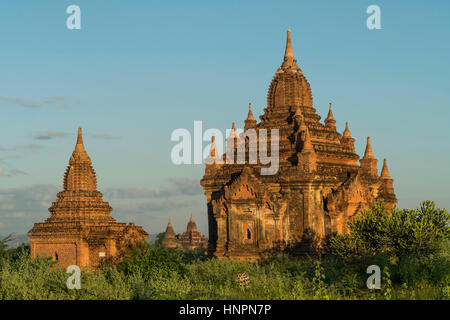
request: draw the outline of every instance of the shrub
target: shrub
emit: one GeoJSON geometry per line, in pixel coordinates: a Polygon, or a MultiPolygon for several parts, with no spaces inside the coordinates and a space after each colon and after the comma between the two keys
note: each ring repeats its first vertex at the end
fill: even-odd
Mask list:
{"type": "Polygon", "coordinates": [[[343,258],[347,259],[356,256],[367,256],[376,255],[385,252],[396,256],[413,255],[421,259],[428,259],[439,250],[441,244],[444,239],[448,239],[450,234],[449,225],[449,213],[444,209],[436,208],[434,203],[430,201],[424,201],[420,207],[413,210],[404,209],[402,210],[395,208],[389,211],[383,204],[375,204],[372,209],[365,210],[352,221],[348,222],[349,233],[337,235],[330,239],[330,246],[333,253],[343,258]]]}
{"type": "Polygon", "coordinates": [[[118,266],[119,270],[123,271],[127,274],[140,274],[146,279],[148,279],[152,276],[158,274],[164,276],[170,275],[172,273],[184,274],[186,270],[180,255],[175,249],[163,247],[157,244],[153,245],[145,243],[131,248],[127,252],[125,257],[118,266]]]}

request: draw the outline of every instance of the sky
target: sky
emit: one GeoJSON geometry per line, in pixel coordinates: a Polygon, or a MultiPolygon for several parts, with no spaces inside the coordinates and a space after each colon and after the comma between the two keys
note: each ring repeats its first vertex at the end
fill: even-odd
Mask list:
{"type": "Polygon", "coordinates": [[[171,150],[177,144],[170,139],[173,130],[184,127],[193,133],[194,120],[202,121],[204,130],[210,128],[229,129],[233,121],[241,128],[251,101],[256,118],[263,113],[271,80],[282,61],[287,29],[291,29],[294,54],[311,86],[315,108],[324,121],[331,101],[337,128],[342,132],[348,120],[358,155],[363,155],[367,136],[371,137],[372,148],[380,169],[386,157],[400,208],[415,208],[422,200],[434,200],[439,207],[450,208],[450,128],[449,124],[450,112],[450,1],[384,1],[380,0],[310,1],[186,1],[44,0],[38,1],[14,0],[0,3],[0,227],[0,234],[25,233],[36,223],[48,218],[48,208],[62,187],[63,176],[75,144],[77,127],[82,126],[85,146],[97,173],[99,190],[114,209],[111,215],[121,222],[133,221],[151,234],[164,231],[170,215],[176,233],[183,232],[192,212],[200,231],[207,234],[206,200],[199,183],[204,173],[204,164],[176,165],[171,162],[171,150]],[[81,30],[70,30],[66,27],[67,7],[74,4],[81,8],[81,30]],[[381,30],[368,30],[366,8],[373,3],[381,8],[381,30]]]}

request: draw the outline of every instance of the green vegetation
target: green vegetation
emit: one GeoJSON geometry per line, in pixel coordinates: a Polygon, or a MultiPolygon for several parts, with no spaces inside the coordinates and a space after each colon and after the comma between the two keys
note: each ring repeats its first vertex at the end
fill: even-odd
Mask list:
{"type": "Polygon", "coordinates": [[[190,251],[163,248],[159,244],[145,245],[131,248],[124,259],[119,265],[112,267],[106,265],[96,272],[82,271],[81,290],[69,290],[66,286],[68,275],[64,270],[53,268],[51,260],[39,259],[31,261],[28,248],[24,246],[16,249],[6,249],[6,241],[0,241],[0,299],[450,299],[450,258],[449,215],[447,211],[436,207],[432,202],[425,202],[415,210],[394,210],[390,213],[380,204],[365,212],[348,225],[349,233],[331,237],[326,247],[327,251],[319,257],[294,257],[284,253],[273,254],[263,261],[251,263],[212,259],[207,259],[202,249],[190,251]],[[381,290],[369,290],[366,286],[367,275],[366,270],[369,265],[378,265],[381,271],[381,290]],[[250,280],[249,287],[243,290],[235,279],[239,272],[247,272],[250,280]]]}

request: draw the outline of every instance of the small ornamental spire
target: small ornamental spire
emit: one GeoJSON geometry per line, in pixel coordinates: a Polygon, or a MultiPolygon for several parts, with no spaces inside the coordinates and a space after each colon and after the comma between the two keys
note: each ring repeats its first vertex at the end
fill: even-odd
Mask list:
{"type": "Polygon", "coordinates": [[[384,159],[381,175],[382,178],[390,179],[390,176],[387,165],[387,161],[388,160],[384,159]]]}
{"type": "Polygon", "coordinates": [[[78,151],[85,151],[82,137],[82,129],[80,125],[78,128],[78,135],[75,150],[78,151]]]}
{"type": "Polygon", "coordinates": [[[255,128],[256,126],[257,121],[255,119],[252,112],[252,107],[250,102],[249,104],[249,110],[247,118],[244,122],[244,131],[246,131],[249,129],[255,128]]]}
{"type": "Polygon", "coordinates": [[[367,159],[373,159],[375,158],[373,154],[370,142],[370,137],[367,137],[367,141],[364,157],[362,158],[367,159]]]}
{"type": "Polygon", "coordinates": [[[216,157],[217,155],[217,150],[215,142],[215,136],[212,136],[212,140],[210,154],[211,157],[216,157]]]}
{"type": "Polygon", "coordinates": [[[310,152],[314,152],[314,149],[312,144],[310,135],[309,130],[310,129],[306,128],[305,136],[305,140],[303,144],[303,147],[301,152],[304,153],[310,152]]]}
{"type": "Polygon", "coordinates": [[[351,138],[351,134],[349,129],[348,122],[346,122],[346,124],[345,129],[343,133],[343,137],[347,138],[351,138]]]}
{"type": "Polygon", "coordinates": [[[171,219],[169,216],[168,225],[167,227],[170,228],[168,227],[172,228],[171,219]]]}
{"type": "Polygon", "coordinates": [[[210,153],[208,157],[205,160],[205,164],[208,165],[218,164],[222,163],[222,161],[218,155],[217,148],[215,142],[215,136],[212,136],[211,147],[210,153]]]}
{"type": "Polygon", "coordinates": [[[330,103],[330,110],[328,111],[328,115],[326,119],[325,120],[325,125],[328,127],[335,128],[336,120],[334,120],[333,111],[331,111],[331,101],[330,103]]]}
{"type": "Polygon", "coordinates": [[[329,106],[329,111],[327,117],[329,119],[333,119],[334,121],[334,119],[332,111],[332,104],[330,101],[329,106]]]}
{"type": "Polygon", "coordinates": [[[229,138],[236,138],[238,137],[235,125],[235,122],[233,122],[232,125],[232,127],[229,138]]]}
{"type": "Polygon", "coordinates": [[[191,212],[190,219],[187,225],[187,229],[186,231],[188,232],[197,231],[197,227],[193,218],[193,217],[191,212]]]}
{"type": "Polygon", "coordinates": [[[329,127],[335,127],[335,124],[336,122],[333,115],[332,110],[332,105],[330,102],[329,107],[329,111],[326,119],[325,120],[325,125],[329,127]]]}
{"type": "Polygon", "coordinates": [[[250,102],[249,105],[249,110],[247,118],[247,121],[254,121],[255,119],[252,112],[252,107],[250,102]]]}

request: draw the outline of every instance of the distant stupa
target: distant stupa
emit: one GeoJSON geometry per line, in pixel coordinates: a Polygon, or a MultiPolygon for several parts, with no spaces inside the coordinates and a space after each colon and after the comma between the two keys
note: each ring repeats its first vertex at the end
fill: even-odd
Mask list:
{"type": "Polygon", "coordinates": [[[33,228],[27,233],[30,239],[31,257],[44,256],[52,257],[62,268],[71,265],[76,265],[80,267],[88,266],[92,268],[98,267],[102,260],[115,257],[118,253],[130,246],[141,242],[145,242],[148,236],[142,227],[124,223],[118,223],[111,216],[112,209],[108,202],[102,201],[102,194],[97,189],[96,175],[89,156],[85,150],[83,142],[81,128],[79,128],[77,142],[69,161],[69,165],[64,175],[63,190],[57,194],[57,200],[49,207],[50,217],[42,223],[35,223],[33,228]]]}
{"type": "Polygon", "coordinates": [[[197,229],[197,227],[192,215],[191,213],[190,219],[187,225],[186,231],[179,235],[175,235],[170,218],[169,219],[168,224],[161,243],[163,246],[173,248],[194,249],[200,247],[207,247],[207,240],[205,236],[200,233],[197,229]]]}

